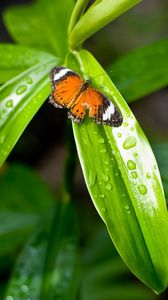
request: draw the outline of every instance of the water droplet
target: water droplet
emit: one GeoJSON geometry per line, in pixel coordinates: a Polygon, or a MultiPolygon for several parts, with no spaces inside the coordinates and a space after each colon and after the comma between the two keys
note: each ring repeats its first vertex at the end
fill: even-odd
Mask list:
{"type": "Polygon", "coordinates": [[[122,197],[125,197],[127,195],[123,194],[122,193],[122,197]]]}
{"type": "Polygon", "coordinates": [[[123,144],[123,148],[127,150],[131,148],[136,146],[136,138],[132,136],[130,136],[127,138],[126,139],[123,144]]]}
{"type": "Polygon", "coordinates": [[[94,134],[97,135],[99,133],[96,131],[94,131],[94,134]]]}
{"type": "Polygon", "coordinates": [[[13,300],[15,299],[11,296],[7,296],[6,299],[7,300],[13,300]]]}
{"type": "Polygon", "coordinates": [[[106,190],[109,191],[112,189],[112,185],[111,184],[107,184],[106,186],[106,190]]]}
{"type": "Polygon", "coordinates": [[[134,131],[134,127],[131,127],[130,130],[133,131],[134,131]]]}
{"type": "Polygon", "coordinates": [[[29,289],[27,285],[22,285],[20,288],[22,292],[27,293],[29,289]]]}
{"type": "Polygon", "coordinates": [[[138,187],[138,189],[140,193],[140,194],[145,195],[147,192],[147,188],[144,184],[140,184],[138,187]]]}
{"type": "Polygon", "coordinates": [[[104,194],[100,194],[99,196],[100,198],[104,198],[105,197],[104,194]]]}
{"type": "Polygon", "coordinates": [[[32,78],[29,76],[28,76],[26,80],[27,85],[28,84],[32,84],[33,82],[32,78]]]}
{"type": "Polygon", "coordinates": [[[130,160],[129,161],[128,159],[127,164],[128,169],[132,170],[136,169],[136,165],[134,161],[130,160]]]}
{"type": "Polygon", "coordinates": [[[105,142],[104,138],[101,138],[97,141],[102,144],[105,142]]]}
{"type": "Polygon", "coordinates": [[[136,157],[138,156],[138,153],[134,152],[136,153],[133,153],[133,156],[136,157]]]}
{"type": "Polygon", "coordinates": [[[3,143],[5,139],[5,136],[1,136],[0,139],[0,144],[4,144],[3,143]]]}
{"type": "Polygon", "coordinates": [[[7,110],[5,109],[3,109],[2,112],[2,114],[6,114],[7,110]]]}
{"type": "Polygon", "coordinates": [[[118,174],[116,171],[115,176],[119,176],[119,172],[118,174]]]}
{"type": "Polygon", "coordinates": [[[109,172],[109,168],[104,169],[107,171],[105,172],[109,172]]]}
{"type": "Polygon", "coordinates": [[[22,84],[24,85],[20,85],[17,89],[16,93],[19,95],[25,92],[27,89],[26,85],[22,84]]]}
{"type": "Polygon", "coordinates": [[[119,131],[117,134],[118,138],[121,138],[122,136],[122,135],[119,131]]]}
{"type": "Polygon", "coordinates": [[[128,210],[130,209],[129,205],[125,205],[125,209],[128,210]]]}
{"type": "Polygon", "coordinates": [[[96,177],[96,173],[93,172],[93,169],[92,172],[90,172],[88,180],[89,181],[88,184],[90,188],[94,186],[96,182],[97,176],[96,177]]]}
{"type": "Polygon", "coordinates": [[[105,174],[103,174],[102,178],[104,182],[108,182],[109,180],[109,176],[105,174]]]}
{"type": "Polygon", "coordinates": [[[125,121],[123,124],[124,127],[127,127],[128,125],[127,121],[126,123],[125,121]]]}
{"type": "Polygon", "coordinates": [[[130,211],[130,206],[129,205],[125,205],[125,207],[127,214],[128,214],[132,213],[130,211]]]}
{"type": "Polygon", "coordinates": [[[7,108],[12,108],[13,106],[13,99],[12,101],[11,99],[7,101],[5,105],[7,108]]]}
{"type": "Polygon", "coordinates": [[[100,150],[101,151],[99,152],[104,154],[108,151],[104,148],[100,150]]]}
{"type": "Polygon", "coordinates": [[[131,172],[132,178],[136,179],[137,177],[137,173],[136,172],[132,172],[132,174],[131,172]]]}
{"type": "Polygon", "coordinates": [[[149,171],[146,175],[146,176],[149,180],[151,177],[151,175],[149,171]]]}
{"type": "Polygon", "coordinates": [[[104,214],[106,212],[106,208],[103,208],[101,209],[104,214]]]}
{"type": "Polygon", "coordinates": [[[110,165],[109,161],[105,161],[105,165],[109,166],[110,165]]]}

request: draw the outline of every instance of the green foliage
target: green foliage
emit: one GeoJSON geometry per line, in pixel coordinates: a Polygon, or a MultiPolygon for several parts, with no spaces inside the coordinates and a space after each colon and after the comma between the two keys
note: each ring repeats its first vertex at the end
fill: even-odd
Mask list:
{"type": "Polygon", "coordinates": [[[60,6],[60,1],[53,1],[43,0],[39,0],[34,4],[15,7],[12,7],[6,10],[4,14],[4,19],[6,26],[14,40],[19,43],[27,46],[31,46],[54,53],[56,55],[64,58],[66,54],[68,49],[67,40],[67,29],[70,17],[73,7],[73,0],[62,0],[60,6]]]}
{"type": "Polygon", "coordinates": [[[131,53],[127,55],[110,65],[107,71],[110,77],[116,85],[119,90],[129,103],[133,101],[137,100],[159,89],[167,86],[168,82],[168,40],[162,40],[157,42],[131,53]]]}
{"type": "MultiPolygon", "coordinates": [[[[101,0],[103,1],[97,1],[87,10],[85,14],[83,14],[72,30],[69,34],[69,42],[70,48],[75,49],[81,45],[86,39],[92,35],[97,31],[132,7],[136,4],[142,0],[117,0],[119,1],[108,0],[108,2],[105,0],[101,0]]],[[[78,1],[84,4],[82,5],[85,6],[84,1],[78,1]]],[[[81,10],[79,10],[80,14],[81,10]]]]}
{"type": "Polygon", "coordinates": [[[31,297],[33,299],[69,299],[75,299],[77,283],[77,257],[76,253],[77,243],[77,232],[76,219],[74,216],[74,209],[69,205],[63,203],[56,206],[54,217],[46,218],[43,226],[39,225],[37,230],[33,234],[21,254],[16,266],[7,290],[6,297],[10,296],[19,300],[31,297]]]}
{"type": "MultiPolygon", "coordinates": [[[[23,131],[50,93],[49,73],[53,66],[66,65],[79,73],[85,78],[91,79],[94,87],[105,93],[120,109],[124,118],[124,124],[118,128],[97,125],[87,118],[81,125],[72,123],[79,157],[87,186],[95,206],[107,227],[109,233],[119,253],[135,275],[158,293],[166,288],[168,280],[168,260],[167,255],[168,235],[167,211],[159,173],[156,162],[148,142],[134,116],[113,83],[89,52],[77,49],[85,40],[98,30],[136,4],[140,0],[127,0],[113,1],[97,0],[87,9],[88,1],[78,0],[73,10],[73,0],[56,1],[38,0],[34,4],[8,8],[4,14],[4,21],[13,39],[21,45],[0,45],[0,126],[0,165],[4,162],[23,131]],[[68,45],[76,51],[68,49],[68,45]]],[[[78,252],[78,235],[76,213],[71,203],[64,201],[72,199],[72,189],[67,179],[73,185],[74,154],[70,153],[65,168],[65,176],[62,194],[58,196],[56,203],[47,188],[32,171],[22,166],[13,166],[0,176],[0,209],[0,228],[1,256],[19,251],[19,246],[29,238],[28,242],[22,251],[8,286],[5,299],[9,296],[19,299],[77,299],[78,281],[81,277],[81,300],[110,300],[112,296],[116,299],[154,299],[154,295],[145,289],[139,288],[138,284],[126,285],[121,281],[116,288],[117,276],[121,277],[128,273],[126,265],[120,260],[111,244],[98,239],[84,253],[82,264],[84,270],[81,275],[77,265],[81,258],[78,252]]],[[[127,101],[133,101],[166,85],[167,81],[167,41],[162,41],[130,54],[109,66],[108,72],[122,93],[127,97],[127,101]]],[[[167,157],[167,145],[155,145],[154,149],[161,168],[161,173],[167,197],[168,177],[165,161],[167,157]]],[[[74,151],[70,144],[69,151],[74,151]]]]}
{"type": "Polygon", "coordinates": [[[82,75],[87,74],[89,78],[93,78],[94,85],[116,103],[122,113],[124,120],[123,125],[117,128],[111,128],[107,126],[98,126],[90,120],[84,121],[80,126],[73,124],[75,138],[79,157],[82,167],[85,179],[87,185],[93,201],[99,213],[106,225],[114,243],[120,254],[132,271],[135,274],[143,281],[157,291],[164,289],[168,279],[168,269],[163,274],[162,265],[168,265],[166,250],[168,247],[168,226],[167,211],[158,169],[152,152],[148,142],[135,118],[117,90],[103,70],[89,53],[82,49],[77,55],[70,55],[67,61],[68,66],[80,73],[80,69],[83,71],[82,75]],[[122,226],[118,226],[121,221],[122,226]],[[146,157],[150,158],[147,162],[146,157]]]}

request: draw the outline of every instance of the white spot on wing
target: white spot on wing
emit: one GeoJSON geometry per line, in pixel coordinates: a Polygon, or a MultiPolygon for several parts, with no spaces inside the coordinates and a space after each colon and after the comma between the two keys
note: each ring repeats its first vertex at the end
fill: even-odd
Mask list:
{"type": "Polygon", "coordinates": [[[64,76],[70,71],[72,71],[70,69],[66,68],[65,69],[61,69],[58,73],[54,74],[53,80],[54,79],[56,81],[63,77],[64,76]]]}
{"type": "Polygon", "coordinates": [[[111,114],[112,116],[115,112],[115,107],[110,101],[110,104],[107,108],[103,114],[103,121],[106,121],[111,119],[111,114]]]}

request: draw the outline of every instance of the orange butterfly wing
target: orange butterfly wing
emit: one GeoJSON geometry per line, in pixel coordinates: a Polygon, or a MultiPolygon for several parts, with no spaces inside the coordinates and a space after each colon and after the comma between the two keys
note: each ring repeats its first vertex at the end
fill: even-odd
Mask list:
{"type": "Polygon", "coordinates": [[[121,125],[123,121],[122,115],[110,100],[104,95],[100,92],[90,86],[88,81],[85,82],[79,75],[71,70],[64,67],[57,67],[52,70],[51,75],[52,89],[52,93],[50,97],[50,102],[54,104],[57,107],[64,107],[69,109],[68,117],[73,119],[76,122],[81,122],[86,114],[86,110],[90,111],[89,112],[89,117],[92,117],[97,124],[103,124],[111,126],[117,127],[121,125]]]}
{"type": "Polygon", "coordinates": [[[85,111],[87,108],[89,112],[89,117],[92,117],[97,124],[102,124],[117,127],[121,125],[123,121],[122,115],[121,114],[111,101],[104,95],[95,89],[88,87],[78,98],[78,102],[70,111],[69,116],[75,121],[82,121],[86,112],[85,111]]]}
{"type": "Polygon", "coordinates": [[[54,104],[57,107],[66,108],[70,108],[74,105],[76,100],[77,100],[81,88],[84,83],[84,81],[74,72],[66,68],[62,67],[57,67],[52,70],[51,75],[52,89],[53,89],[52,93],[50,97],[50,102],[54,104]]]}

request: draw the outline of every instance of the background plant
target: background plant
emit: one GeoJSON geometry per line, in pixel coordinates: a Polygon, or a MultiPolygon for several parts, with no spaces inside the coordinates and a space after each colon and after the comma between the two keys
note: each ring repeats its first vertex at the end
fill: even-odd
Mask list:
{"type": "MultiPolygon", "coordinates": [[[[126,134],[129,120],[125,114],[130,113],[119,94],[106,75],[90,54],[83,50],[69,54],[65,59],[68,50],[67,35],[67,29],[70,19],[69,32],[69,45],[74,49],[90,35],[136,3],[138,1],[119,1],[115,6],[114,1],[103,1],[95,1],[91,7],[83,14],[86,7],[86,1],[78,1],[74,10],[72,1],[64,1],[67,8],[65,15],[64,5],[60,7],[59,1],[53,2],[42,0],[31,6],[12,8],[5,12],[4,19],[10,33],[17,42],[25,46],[1,45],[0,53],[1,75],[1,84],[5,83],[1,88],[1,163],[6,158],[25,127],[50,93],[50,86],[48,74],[51,68],[56,65],[66,64],[86,76],[91,77],[94,85],[116,99],[125,117],[125,123],[122,134],[126,134]],[[32,46],[45,52],[26,47],[32,46]],[[89,18],[93,14],[95,18],[89,18]],[[43,39],[40,38],[43,31],[43,39]]],[[[8,170],[2,178],[2,188],[4,186],[4,206],[2,215],[4,240],[2,255],[14,250],[33,232],[33,235],[23,251],[18,262],[5,295],[20,299],[30,296],[36,299],[49,297],[54,299],[60,297],[68,298],[70,294],[72,299],[76,297],[78,284],[79,272],[77,253],[77,234],[75,213],[69,201],[72,197],[72,182],[71,174],[74,167],[74,151],[70,141],[65,171],[65,178],[62,191],[57,198],[65,200],[59,204],[53,205],[52,197],[42,191],[43,187],[31,182],[33,174],[26,180],[26,173],[20,174],[24,181],[35,187],[32,197],[24,186],[21,192],[21,183],[15,183],[14,179],[19,177],[19,172],[25,172],[23,167],[14,166],[14,171],[8,170]],[[11,181],[14,188],[13,194],[18,202],[12,201],[9,193],[9,210],[6,199],[11,181]],[[41,226],[41,216],[45,221],[45,225],[41,226]],[[28,263],[32,256],[32,265],[28,263]],[[23,196],[26,201],[21,202],[23,196]]],[[[167,216],[158,173],[151,168],[149,176],[157,175],[158,185],[148,204],[148,210],[140,209],[136,219],[132,209],[140,197],[135,191],[131,197],[127,195],[133,191],[133,184],[128,169],[124,175],[124,180],[120,173],[124,168],[124,152],[119,144],[117,149],[115,143],[120,132],[114,132],[114,139],[109,128],[98,128],[87,119],[81,127],[74,126],[74,131],[85,175],[86,182],[95,203],[113,238],[114,229],[111,222],[111,213],[108,217],[110,199],[117,199],[113,206],[118,215],[114,223],[120,237],[114,241],[129,265],[130,257],[133,261],[132,269],[140,278],[157,291],[164,289],[167,282],[167,268],[165,259],[165,269],[160,271],[159,278],[156,278],[150,266],[151,258],[157,263],[162,264],[166,253],[166,241],[167,216]],[[136,242],[146,262],[146,269],[133,259],[133,253],[136,249],[136,242]],[[149,258],[142,241],[143,236],[149,243],[152,232],[157,245],[148,245],[149,258]],[[142,224],[145,218],[150,223],[145,225],[145,231],[140,235],[135,225],[138,219],[142,224]],[[151,223],[149,208],[154,204],[154,196],[158,202],[155,217],[151,223]],[[122,245],[119,240],[126,237],[132,246],[127,252],[126,245],[122,245]],[[134,244],[130,233],[128,223],[134,230],[134,244]],[[112,196],[112,183],[119,190],[112,196]],[[132,215],[133,224],[126,221],[128,214],[132,215]],[[103,165],[98,162],[106,161],[107,176],[103,165]],[[93,153],[93,165],[91,170],[89,163],[93,153]],[[103,181],[103,187],[99,185],[99,174],[103,181]],[[114,161],[112,168],[109,161],[112,157],[114,161]],[[122,226],[126,228],[123,233],[119,230],[122,226]],[[101,195],[100,200],[96,198],[97,193],[101,195]],[[114,158],[111,154],[111,147],[114,151],[114,158]],[[165,230],[161,236],[158,230],[165,230]],[[125,203],[122,211],[123,206],[120,200],[125,203]]],[[[127,56],[108,68],[109,74],[128,100],[133,101],[167,84],[167,41],[161,41],[127,56]],[[143,60],[143,64],[138,65],[143,60]]],[[[102,264],[105,256],[99,257],[100,266],[95,256],[95,265],[90,266],[85,258],[94,248],[94,244],[85,251],[84,260],[89,276],[84,273],[82,287],[82,297],[94,299],[108,298],[113,293],[119,297],[123,297],[120,288],[116,289],[107,280],[100,293],[98,286],[112,272],[108,264],[116,265],[116,272],[120,272],[120,263],[115,261],[114,249],[107,247],[111,255],[105,255],[106,263],[102,264]],[[101,273],[102,268],[106,271],[102,279],[101,273]],[[96,281],[96,289],[92,289],[96,281]]],[[[139,126],[135,122],[137,131],[137,140],[144,143],[135,145],[140,153],[146,144],[150,155],[152,155],[139,126]]],[[[153,297],[145,291],[141,293],[135,284],[135,290],[128,288],[124,295],[130,299],[131,295],[137,294],[141,297],[153,297]]],[[[161,148],[155,145],[156,153],[162,163],[165,145],[161,148]]],[[[165,164],[161,164],[165,188],[167,180],[165,164]]],[[[138,167],[138,176],[143,173],[144,165],[138,167]]],[[[121,275],[125,272],[125,267],[121,262],[121,275]]],[[[103,241],[107,241],[107,236],[103,234],[103,241]]],[[[146,182],[148,190],[151,183],[146,182]]],[[[114,281],[118,277],[114,272],[114,281]]],[[[71,141],[70,132],[67,139],[71,141]]]]}

